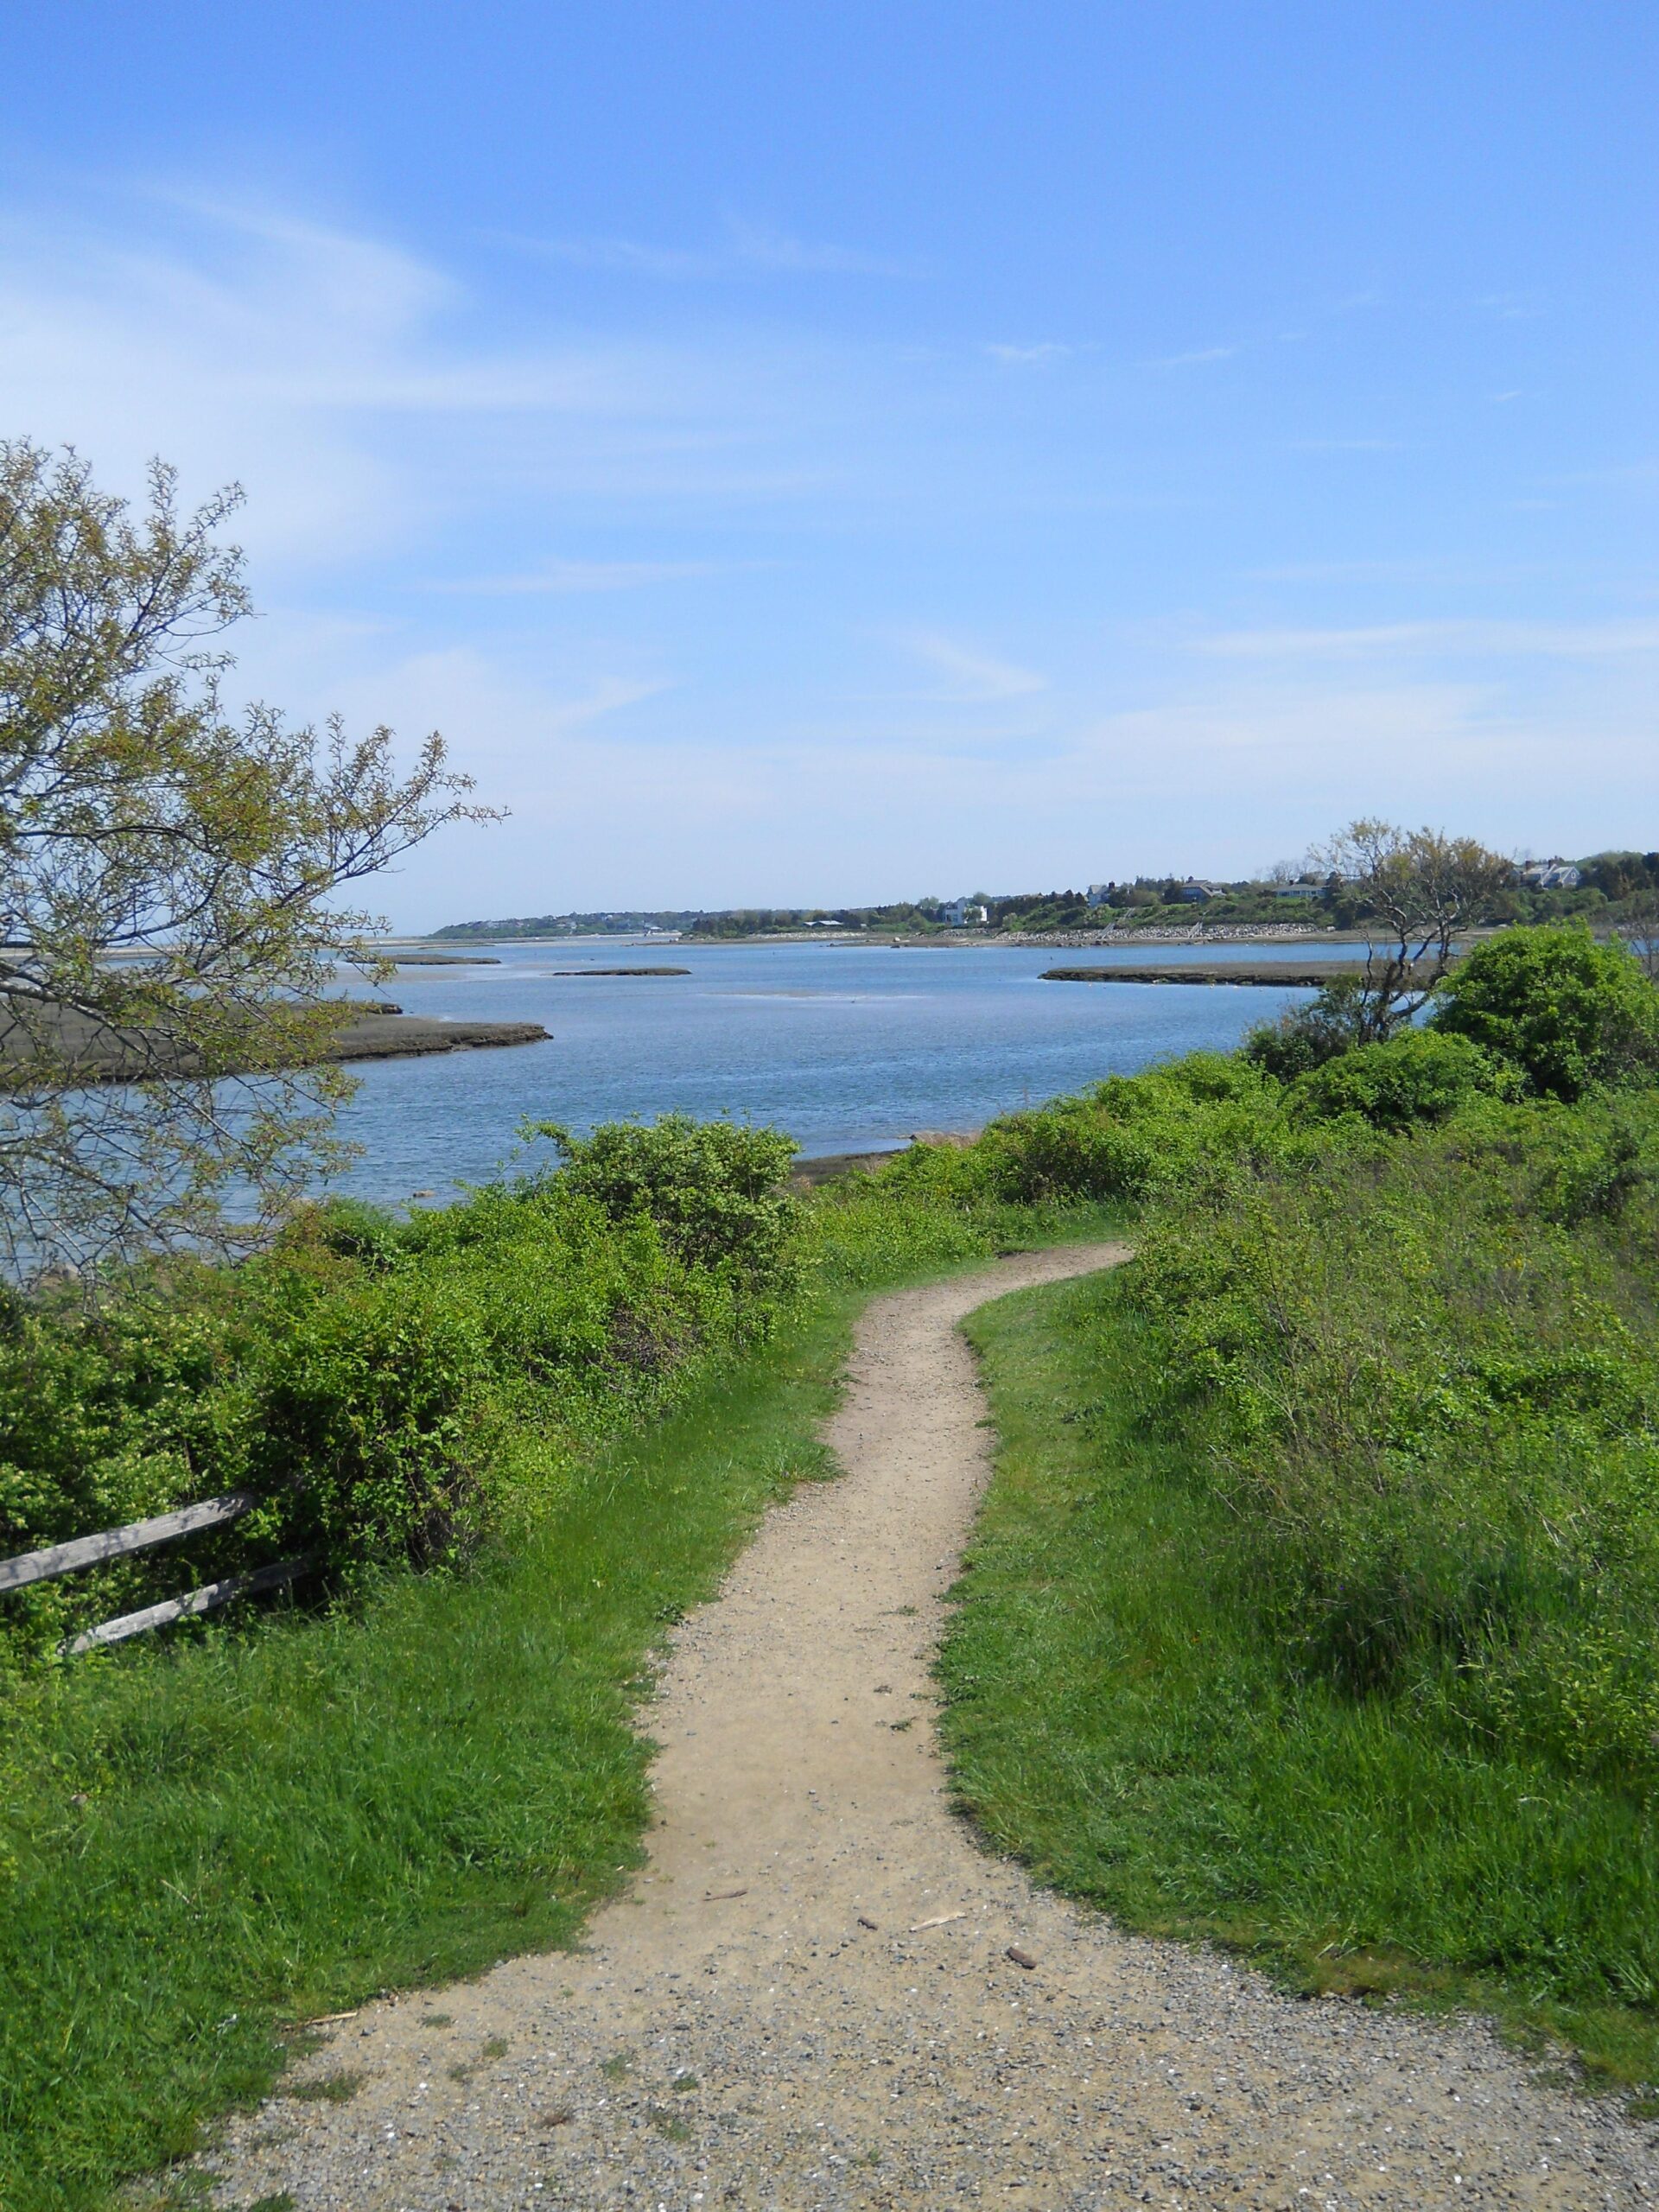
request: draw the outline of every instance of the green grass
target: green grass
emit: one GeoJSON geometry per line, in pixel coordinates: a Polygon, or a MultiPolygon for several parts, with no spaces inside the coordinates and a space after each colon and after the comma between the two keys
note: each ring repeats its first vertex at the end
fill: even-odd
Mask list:
{"type": "Polygon", "coordinates": [[[833,1471],[816,1433],[835,1395],[853,1316],[870,1287],[977,1263],[996,1245],[1100,1232],[1097,1216],[999,1212],[976,1227],[943,1211],[934,1224],[875,1196],[826,1208],[833,1256],[818,1294],[760,1351],[704,1380],[668,1418],[601,1448],[563,1479],[555,1500],[460,1575],[394,1576],[329,1616],[269,1611],[241,1630],[126,1650],[90,1665],[22,1679],[11,1688],[0,1770],[0,2203],[7,2212],[92,2212],[120,2182],[190,2152],[207,2118],[266,2091],[313,2018],[352,2006],[383,1989],[439,1983],[518,1951],[565,1944],[641,1857],[649,1745],[634,1725],[656,1648],[685,1610],[709,1597],[769,1501],[833,1471]]]}
{"type": "Polygon", "coordinates": [[[1451,1735],[1405,1700],[1298,1680],[1281,1662],[1228,1573],[1238,1554],[1220,1503],[1173,1434],[1150,1433],[1127,1409],[1147,1402],[1147,1340],[1120,1279],[1103,1278],[1006,1299],[971,1317],[1001,1440],[996,1473],[976,1533],[940,1669],[948,1700],[943,1724],[958,1795],[994,1844],[1022,1858],[1043,1881],[1102,1906],[1135,1929],[1220,1941],[1305,1988],[1480,2007],[1522,2039],[1569,2045],[1597,2079],[1636,2088],[1659,2081],[1659,2015],[1647,1967],[1659,1917],[1659,1860],[1650,1802],[1618,1782],[1451,1735]]]}

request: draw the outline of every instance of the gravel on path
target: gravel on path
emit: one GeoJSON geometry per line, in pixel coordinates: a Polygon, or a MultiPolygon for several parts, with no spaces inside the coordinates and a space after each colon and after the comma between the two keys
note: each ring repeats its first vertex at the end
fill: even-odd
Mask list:
{"type": "Polygon", "coordinates": [[[949,1805],[931,1723],[931,1654],[990,1455],[981,1394],[958,1320],[989,1297],[1115,1263],[1122,1249],[1099,1245],[1016,1256],[976,1274],[874,1300],[859,1328],[846,1397],[829,1434],[845,1475],[775,1508],[715,1602],[677,1630],[650,1722],[659,1747],[649,1863],[630,1891],[596,1915],[582,1950],[515,1959],[472,1983],[377,2004],[327,2030],[330,2040],[203,2158],[218,2206],[247,2208],[286,2191],[301,2212],[496,2212],[536,2207],[768,2212],[990,2203],[1058,2212],[1145,2205],[1258,2209],[1486,2207],[1620,2208],[1659,2202],[1659,2142],[1616,2109],[1541,2082],[1479,2022],[1294,1999],[1210,1951],[1128,1936],[985,1853],[949,1805]]]}

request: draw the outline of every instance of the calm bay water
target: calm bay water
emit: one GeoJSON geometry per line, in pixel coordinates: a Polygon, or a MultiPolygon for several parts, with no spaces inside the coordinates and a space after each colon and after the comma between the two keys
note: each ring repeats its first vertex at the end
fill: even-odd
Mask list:
{"type": "MultiPolygon", "coordinates": [[[[1306,995],[1286,988],[1043,983],[1039,971],[1058,960],[1167,962],[1190,949],[1150,945],[1109,954],[984,947],[633,945],[613,941],[488,947],[502,964],[400,970],[388,994],[412,1014],[541,1021],[553,1042],[364,1065],[359,1094],[341,1116],[340,1134],[365,1148],[342,1187],[384,1202],[487,1179],[513,1160],[518,1124],[527,1117],[554,1119],[582,1132],[603,1121],[679,1110],[775,1123],[794,1135],[808,1155],[899,1146],[915,1130],[971,1130],[998,1113],[1199,1047],[1231,1049],[1249,1027],[1306,995]],[[653,979],[559,975],[563,969],[658,963],[686,966],[690,975],[653,979]]],[[[1338,950],[1328,942],[1213,948],[1216,958],[1305,960],[1338,950]]]]}

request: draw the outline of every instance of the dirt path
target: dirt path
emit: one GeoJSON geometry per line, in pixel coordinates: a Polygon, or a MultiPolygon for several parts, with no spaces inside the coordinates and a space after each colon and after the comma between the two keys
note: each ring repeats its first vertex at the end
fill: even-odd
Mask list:
{"type": "Polygon", "coordinates": [[[234,2126],[211,2164],[219,2204],[246,2207],[286,2190],[301,2211],[505,2212],[505,2208],[926,2208],[979,2201],[1059,2212],[1147,2203],[1244,2208],[1510,2206],[1624,2208],[1659,2199],[1659,2158],[1650,2133],[1537,2084],[1478,2026],[1287,1999],[1215,1955],[1124,1936],[982,1853],[946,1805],[931,1724],[930,1652],[988,1461],[982,1399],[957,1320],[988,1297],[1112,1263],[1122,1253],[1105,1246],[1014,1258],[973,1277],[876,1300],[861,1325],[847,1398],[830,1435],[846,1478],[806,1490],[772,1514],[721,1596],[679,1630],[652,1724],[661,1747],[650,1863],[631,1893],[597,1916],[586,1951],[510,1961],[475,1983],[375,2007],[343,2024],[301,2076],[363,2075],[346,2102],[278,2098],[234,2126]]]}

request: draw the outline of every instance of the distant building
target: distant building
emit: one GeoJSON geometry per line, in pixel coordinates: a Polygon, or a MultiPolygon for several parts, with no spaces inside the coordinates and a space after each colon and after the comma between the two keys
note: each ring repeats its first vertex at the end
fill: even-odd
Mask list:
{"type": "Polygon", "coordinates": [[[1087,906],[1092,910],[1108,904],[1111,894],[1117,887],[1115,882],[1090,884],[1085,895],[1087,906]]]}
{"type": "Polygon", "coordinates": [[[1281,899],[1309,899],[1319,898],[1325,887],[1320,883],[1294,882],[1273,886],[1273,896],[1281,899]]]}
{"type": "Polygon", "coordinates": [[[1556,855],[1550,860],[1529,862],[1521,870],[1522,882],[1533,888],[1570,890],[1579,887],[1582,880],[1580,868],[1556,855]]]}
{"type": "Polygon", "coordinates": [[[1219,883],[1193,879],[1188,879],[1178,887],[1177,898],[1182,903],[1201,903],[1225,895],[1230,887],[1219,883]]]}
{"type": "Polygon", "coordinates": [[[960,898],[945,904],[940,910],[942,919],[950,927],[982,926],[988,923],[988,910],[982,905],[966,898],[960,898]]]}

